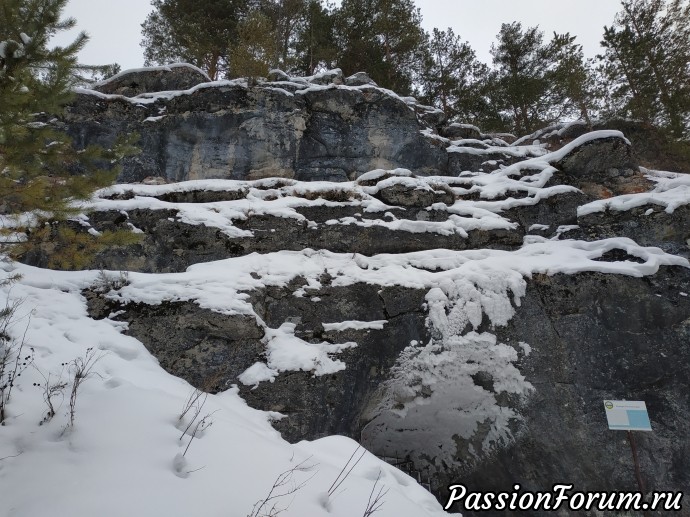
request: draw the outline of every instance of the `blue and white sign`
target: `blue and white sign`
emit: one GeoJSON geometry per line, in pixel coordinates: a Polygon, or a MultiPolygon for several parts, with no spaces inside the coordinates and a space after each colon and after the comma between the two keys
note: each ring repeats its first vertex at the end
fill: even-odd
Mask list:
{"type": "Polygon", "coordinates": [[[604,402],[609,430],[638,431],[652,431],[651,425],[646,406],[645,401],[620,401],[606,400],[604,402]]]}

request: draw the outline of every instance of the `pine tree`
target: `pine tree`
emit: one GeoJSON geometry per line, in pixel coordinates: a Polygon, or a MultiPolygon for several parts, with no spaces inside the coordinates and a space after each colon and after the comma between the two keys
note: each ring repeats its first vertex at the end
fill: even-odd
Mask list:
{"type": "MultiPolygon", "coordinates": [[[[112,183],[118,171],[106,166],[131,151],[131,137],[110,151],[94,147],[77,150],[59,126],[56,118],[71,99],[73,85],[81,80],[77,54],[87,41],[87,36],[81,32],[72,44],[48,49],[49,40],[55,33],[75,27],[75,19],[60,20],[60,15],[68,0],[4,0],[0,13],[0,221],[22,220],[21,214],[32,214],[26,220],[40,220],[45,216],[57,221],[75,212],[70,204],[72,200],[89,198],[94,189],[112,183]],[[97,163],[106,164],[105,168],[96,167],[97,163]]],[[[13,248],[14,255],[23,253],[49,236],[50,231],[44,225],[36,225],[30,236],[29,242],[13,248]]],[[[77,240],[69,240],[75,235],[62,228],[54,237],[65,251],[77,240]]],[[[112,237],[117,240],[124,236],[111,235],[100,242],[105,243],[112,237]]],[[[86,247],[80,244],[78,248],[86,251],[86,247]]]]}
{"type": "Polygon", "coordinates": [[[476,59],[476,54],[468,42],[463,42],[450,28],[444,31],[434,28],[432,35],[427,35],[422,70],[419,78],[423,95],[422,100],[428,104],[436,106],[443,110],[448,119],[458,118],[468,122],[474,122],[477,106],[482,103],[481,95],[482,91],[481,84],[488,73],[487,67],[476,59]]]}
{"type": "Polygon", "coordinates": [[[557,94],[558,102],[562,102],[561,115],[570,118],[578,117],[587,123],[591,128],[591,118],[590,113],[597,107],[596,89],[592,67],[584,58],[582,46],[574,42],[577,38],[568,33],[562,34],[555,33],[550,44],[555,65],[550,74],[551,84],[557,94]]]}
{"type": "Polygon", "coordinates": [[[424,32],[421,26],[421,14],[411,0],[343,0],[341,7],[336,12],[336,37],[339,48],[337,60],[339,65],[348,74],[363,71],[367,72],[379,85],[403,94],[411,93],[414,80],[419,72],[424,39],[424,32]]]}
{"type": "Polygon", "coordinates": [[[608,114],[638,118],[650,124],[668,128],[678,138],[690,133],[690,31],[690,2],[686,0],[623,0],[621,11],[616,15],[613,26],[605,28],[602,44],[605,50],[602,56],[602,72],[608,83],[608,114]]]}
{"type": "Polygon", "coordinates": [[[320,0],[308,0],[304,21],[300,27],[295,43],[295,72],[305,75],[313,75],[319,67],[332,68],[337,55],[334,31],[334,16],[331,11],[322,4],[320,0]]]}
{"type": "Polygon", "coordinates": [[[592,68],[584,59],[581,45],[576,43],[576,38],[568,33],[562,34],[554,33],[552,40],[547,43],[537,27],[523,29],[519,22],[503,24],[496,43],[491,48],[495,73],[492,88],[496,90],[487,95],[495,110],[502,114],[501,118],[515,131],[520,134],[529,133],[545,125],[566,119],[581,118],[590,124],[590,111],[596,106],[594,81],[592,68]]]}
{"type": "MultiPolygon", "coordinates": [[[[295,45],[301,29],[306,22],[308,11],[308,0],[264,0],[261,6],[261,12],[270,22],[270,32],[275,41],[271,45],[275,54],[271,56],[272,66],[288,71],[294,70],[296,63],[295,45]]],[[[252,34],[254,39],[261,38],[260,35],[252,34]]],[[[238,43],[242,44],[244,39],[241,35],[238,43]]]]}
{"type": "Polygon", "coordinates": [[[166,64],[175,61],[185,61],[204,69],[212,79],[247,76],[265,75],[264,68],[277,67],[287,71],[304,70],[304,51],[310,52],[310,61],[314,67],[329,57],[329,51],[321,50],[332,37],[327,11],[318,0],[153,0],[154,9],[142,25],[145,65],[166,64]]]}
{"type": "Polygon", "coordinates": [[[231,73],[229,66],[229,48],[238,42],[238,26],[257,2],[241,0],[152,0],[153,9],[142,25],[143,42],[145,65],[164,64],[180,61],[191,63],[203,69],[214,81],[231,73]]]}
{"type": "Polygon", "coordinates": [[[524,30],[519,22],[503,24],[497,37],[497,41],[491,48],[493,62],[498,74],[498,85],[501,91],[505,108],[516,132],[523,134],[532,132],[551,118],[547,113],[551,106],[547,99],[549,88],[547,72],[552,62],[548,46],[543,43],[543,33],[534,27],[524,30]]]}
{"type": "Polygon", "coordinates": [[[238,26],[238,42],[230,50],[230,62],[233,76],[253,78],[266,76],[269,69],[278,66],[278,56],[279,52],[277,43],[278,39],[275,27],[267,16],[258,9],[250,13],[247,19],[238,26]]]}
{"type": "Polygon", "coordinates": [[[488,131],[493,131],[501,133],[511,130],[514,126],[510,117],[506,115],[505,104],[505,97],[501,89],[498,71],[490,68],[482,63],[482,70],[479,81],[475,83],[472,94],[472,102],[463,104],[463,120],[488,131]]]}

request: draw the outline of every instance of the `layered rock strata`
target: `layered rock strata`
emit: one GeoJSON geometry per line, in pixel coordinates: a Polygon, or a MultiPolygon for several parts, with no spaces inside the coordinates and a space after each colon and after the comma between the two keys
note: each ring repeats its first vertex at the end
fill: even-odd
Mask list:
{"type": "Polygon", "coordinates": [[[638,168],[630,142],[619,131],[588,132],[575,124],[514,141],[512,135],[486,135],[469,125],[446,125],[437,111],[377,87],[364,76],[345,78],[337,70],[310,78],[293,78],[274,70],[269,80],[250,86],[244,81],[200,82],[181,92],[140,91],[125,82],[108,92],[81,91],[66,121],[79,144],[111,142],[119,132],[139,132],[144,153],[126,163],[121,180],[132,183],[153,175],[161,185],[122,184],[102,191],[86,207],[90,217],[72,223],[89,232],[126,228],[142,234],[138,245],[102,252],[94,266],[131,272],[125,283],[109,282],[85,292],[91,316],[127,322],[127,332],[143,342],[167,370],[206,390],[221,391],[236,385],[249,405],[275,413],[275,427],[291,442],[339,433],[354,437],[377,455],[407,457],[442,499],[448,482],[462,482],[478,490],[510,490],[515,482],[530,490],[548,490],[554,482],[574,483],[578,489],[634,490],[635,484],[622,436],[606,430],[603,399],[646,400],[655,432],[640,436],[640,457],[648,489],[685,490],[690,486],[686,430],[690,422],[690,224],[690,178],[638,168]],[[540,139],[556,131],[559,145],[540,139]]]}

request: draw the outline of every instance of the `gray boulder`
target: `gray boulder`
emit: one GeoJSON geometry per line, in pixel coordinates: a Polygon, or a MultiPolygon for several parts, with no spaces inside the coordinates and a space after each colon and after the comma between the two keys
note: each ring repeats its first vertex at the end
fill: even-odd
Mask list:
{"type": "Polygon", "coordinates": [[[440,135],[452,140],[463,139],[480,139],[482,136],[480,129],[478,127],[468,124],[453,123],[440,129],[440,135]]]}
{"type": "Polygon", "coordinates": [[[272,82],[289,81],[291,77],[286,73],[279,69],[273,69],[268,72],[267,77],[268,81],[272,82]]]}
{"type": "Polygon", "coordinates": [[[360,86],[369,85],[376,86],[376,83],[369,76],[366,72],[358,72],[344,79],[346,86],[360,86]]]}
{"type": "Polygon", "coordinates": [[[93,90],[107,94],[115,94],[132,97],[145,93],[178,90],[186,90],[203,83],[211,81],[207,74],[192,65],[186,64],[174,64],[165,66],[140,69],[126,70],[106,80],[91,86],[93,90]]]}
{"type": "Polygon", "coordinates": [[[308,79],[311,83],[319,85],[340,84],[344,83],[342,70],[338,68],[334,69],[323,72],[316,74],[308,79]]]}
{"type": "MultiPolygon", "coordinates": [[[[652,188],[652,183],[640,172],[634,156],[631,144],[622,136],[607,136],[611,132],[603,133],[603,137],[593,138],[597,132],[581,137],[585,140],[582,144],[577,145],[561,158],[551,162],[553,166],[559,169],[564,173],[560,181],[574,186],[581,190],[591,199],[599,199],[613,196],[647,191],[652,188]]],[[[576,144],[577,140],[570,144],[576,144]]]]}
{"type": "MultiPolygon", "coordinates": [[[[502,166],[508,166],[523,160],[524,158],[499,150],[478,149],[482,152],[475,152],[471,150],[456,150],[448,153],[448,169],[451,174],[458,174],[464,171],[477,171],[490,172],[498,169],[502,166]]],[[[474,145],[470,145],[469,148],[478,148],[474,145]]]]}
{"type": "Polygon", "coordinates": [[[638,167],[633,159],[632,146],[623,136],[610,136],[608,137],[591,139],[578,146],[553,164],[553,165],[567,174],[581,176],[612,171],[622,171],[626,169],[634,169],[638,167]]]}
{"type": "Polygon", "coordinates": [[[397,183],[380,189],[377,196],[386,203],[391,205],[407,207],[427,207],[440,202],[448,205],[452,205],[454,201],[454,196],[451,190],[447,187],[436,190],[430,187],[423,188],[407,185],[403,183],[397,183]]]}
{"type": "Polygon", "coordinates": [[[443,124],[446,120],[446,116],[444,112],[436,107],[414,104],[413,107],[421,123],[430,128],[437,128],[443,124]]]}

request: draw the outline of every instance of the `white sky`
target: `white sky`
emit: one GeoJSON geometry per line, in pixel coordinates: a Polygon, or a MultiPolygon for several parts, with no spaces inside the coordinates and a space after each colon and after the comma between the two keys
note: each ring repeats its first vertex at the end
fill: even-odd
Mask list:
{"type": "MultiPolygon", "coordinates": [[[[583,45],[586,57],[593,57],[598,51],[604,25],[611,25],[615,14],[620,6],[619,0],[577,0],[573,1],[551,0],[414,0],[422,12],[424,28],[429,31],[434,27],[445,29],[450,26],[462,39],[470,42],[480,60],[489,63],[491,59],[489,49],[502,24],[520,20],[525,28],[538,25],[548,40],[553,31],[568,32],[578,36],[578,42],[583,45]]],[[[139,67],[143,65],[141,42],[141,24],[152,9],[149,0],[70,0],[64,15],[76,18],[79,30],[85,30],[90,36],[90,40],[81,56],[82,62],[89,64],[119,63],[123,69],[139,67]]],[[[62,38],[55,41],[65,43],[66,39],[62,38]]]]}

